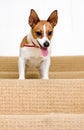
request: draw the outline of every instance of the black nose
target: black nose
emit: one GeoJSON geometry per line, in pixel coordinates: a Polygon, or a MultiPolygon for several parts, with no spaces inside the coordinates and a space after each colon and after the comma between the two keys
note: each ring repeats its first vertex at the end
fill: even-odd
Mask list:
{"type": "Polygon", "coordinates": [[[44,47],[48,47],[49,46],[49,42],[47,41],[44,42],[44,47]]]}

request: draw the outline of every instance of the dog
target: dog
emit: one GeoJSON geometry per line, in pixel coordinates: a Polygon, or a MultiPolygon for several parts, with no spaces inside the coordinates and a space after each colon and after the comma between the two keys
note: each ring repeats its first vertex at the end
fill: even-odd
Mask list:
{"type": "Polygon", "coordinates": [[[47,20],[40,20],[39,17],[34,9],[31,9],[29,19],[28,21],[31,28],[29,34],[23,38],[21,43],[20,46],[19,63],[18,62],[19,72],[19,79],[25,79],[25,78],[26,69],[27,65],[38,67],[37,68],[39,72],[41,80],[42,79],[49,79],[48,72],[49,74],[50,63],[51,47],[51,41],[53,34],[53,30],[56,25],[58,21],[58,11],[56,10],[53,11],[50,15],[47,20]]]}

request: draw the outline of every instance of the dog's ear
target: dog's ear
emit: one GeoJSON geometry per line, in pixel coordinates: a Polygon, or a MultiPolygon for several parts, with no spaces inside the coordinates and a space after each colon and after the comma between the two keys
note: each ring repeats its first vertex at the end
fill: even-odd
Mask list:
{"type": "Polygon", "coordinates": [[[58,20],[58,11],[56,10],[54,10],[51,14],[47,20],[49,23],[50,21],[50,23],[54,29],[54,26],[57,24],[58,20]]]}
{"type": "Polygon", "coordinates": [[[36,12],[34,11],[36,10],[31,9],[29,19],[29,25],[33,28],[40,20],[36,12]]]}

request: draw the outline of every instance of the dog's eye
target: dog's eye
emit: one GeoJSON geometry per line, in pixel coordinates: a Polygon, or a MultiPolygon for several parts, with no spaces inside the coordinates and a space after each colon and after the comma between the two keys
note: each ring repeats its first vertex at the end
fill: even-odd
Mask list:
{"type": "Polygon", "coordinates": [[[48,31],[48,35],[51,36],[53,32],[52,31],[48,31]]]}
{"type": "Polygon", "coordinates": [[[38,31],[35,33],[39,36],[43,35],[42,34],[42,32],[38,31]]]}

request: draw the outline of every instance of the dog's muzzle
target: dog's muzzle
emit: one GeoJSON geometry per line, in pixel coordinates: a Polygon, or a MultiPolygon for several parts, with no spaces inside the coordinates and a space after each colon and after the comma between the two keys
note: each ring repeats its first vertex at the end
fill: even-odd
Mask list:
{"type": "Polygon", "coordinates": [[[40,48],[48,48],[50,44],[48,41],[45,41],[43,44],[43,46],[40,44],[38,40],[37,39],[38,45],[39,43],[40,48]]]}
{"type": "Polygon", "coordinates": [[[49,47],[49,42],[47,41],[45,41],[43,45],[44,45],[45,48],[49,47]]]}

